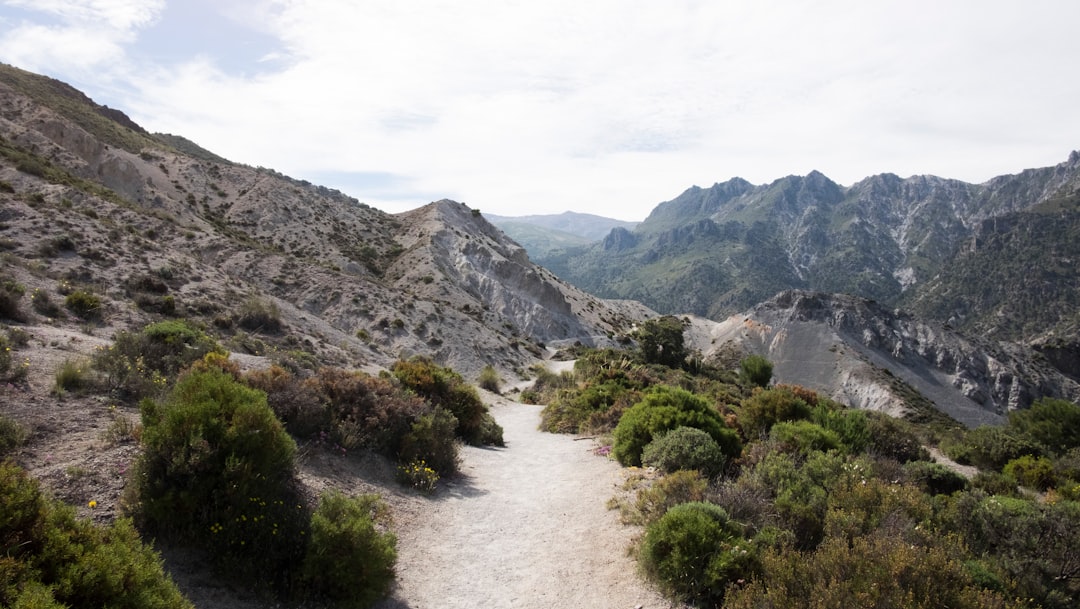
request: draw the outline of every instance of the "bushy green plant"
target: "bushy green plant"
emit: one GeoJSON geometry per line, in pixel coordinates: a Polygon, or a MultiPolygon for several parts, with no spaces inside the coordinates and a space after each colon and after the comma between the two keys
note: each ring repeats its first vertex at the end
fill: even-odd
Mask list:
{"type": "Polygon", "coordinates": [[[867,412],[868,422],[868,430],[870,434],[871,440],[866,450],[878,456],[893,459],[901,463],[912,461],[929,459],[928,453],[912,430],[911,425],[904,421],[879,412],[867,412]]]}
{"type": "Polygon", "coordinates": [[[1027,409],[1010,412],[1007,428],[1014,434],[1028,439],[1044,447],[1046,451],[1052,454],[1063,454],[1073,448],[1080,447],[1080,405],[1061,399],[1043,398],[1036,401],[1027,409]]]}
{"type": "Polygon", "coordinates": [[[743,538],[742,528],[730,520],[726,512],[718,506],[707,503],[696,502],[677,505],[666,512],[658,521],[648,526],[640,549],[640,558],[643,569],[659,586],[673,596],[701,607],[719,606],[723,603],[726,590],[734,583],[752,578],[760,568],[757,549],[751,542],[743,538]]]}
{"type": "Polygon", "coordinates": [[[972,552],[1000,568],[1015,587],[1015,593],[1025,598],[1031,598],[1044,607],[1058,609],[1075,606],[1080,594],[1080,582],[1075,575],[1077,567],[1076,547],[1080,547],[1080,503],[1068,501],[1053,503],[1036,503],[1028,499],[994,496],[973,492],[960,495],[952,505],[950,526],[959,533],[972,552]]]}
{"type": "Polygon", "coordinates": [[[622,465],[641,466],[641,453],[645,446],[661,433],[680,427],[691,427],[704,430],[719,446],[726,457],[735,457],[741,450],[741,443],[736,432],[726,426],[721,414],[702,398],[682,389],[666,386],[655,386],[646,391],[641,401],[626,411],[615,428],[613,454],[622,465]]]}
{"type": "Polygon", "coordinates": [[[731,589],[724,607],[732,609],[771,607],[790,609],[846,609],[850,607],[899,607],[915,609],[937,609],[943,606],[970,609],[994,608],[999,609],[1025,607],[1024,601],[1008,599],[1003,594],[984,589],[975,583],[966,565],[957,557],[959,549],[951,546],[917,545],[903,539],[879,533],[850,541],[838,538],[828,540],[813,552],[804,553],[773,549],[763,553],[761,576],[744,587],[731,589]]]}
{"type": "Polygon", "coordinates": [[[984,468],[1000,471],[1009,461],[1027,455],[1042,456],[1044,447],[1026,437],[1021,436],[1004,426],[982,426],[967,432],[962,439],[948,446],[946,454],[961,463],[969,463],[984,468]]]}
{"type": "Polygon", "coordinates": [[[463,378],[457,373],[447,368],[439,366],[425,358],[418,357],[408,360],[400,360],[392,367],[392,373],[404,386],[427,400],[434,406],[449,411],[457,420],[456,432],[467,444],[504,446],[501,428],[493,419],[474,388],[465,383],[463,378]]]}
{"type": "Polygon", "coordinates": [[[740,373],[739,377],[742,382],[748,385],[763,388],[767,387],[771,381],[773,372],[773,366],[771,362],[763,356],[757,355],[751,355],[740,361],[740,373]]]}
{"type": "Polygon", "coordinates": [[[63,312],[59,305],[54,302],[46,290],[38,289],[34,289],[31,294],[30,298],[32,307],[36,312],[50,318],[58,318],[63,316],[63,312]]]}
{"type": "Polygon", "coordinates": [[[814,451],[825,451],[838,449],[841,445],[838,435],[831,431],[809,421],[781,421],[772,426],[769,437],[781,450],[806,455],[814,451]]]}
{"type": "Polygon", "coordinates": [[[65,297],[65,307],[78,317],[86,320],[95,321],[100,319],[103,312],[103,304],[100,297],[88,291],[79,289],[72,292],[65,297]]]}
{"type": "Polygon", "coordinates": [[[382,529],[387,511],[377,496],[369,495],[353,498],[333,491],[323,494],[311,520],[311,534],[302,569],[304,580],[315,593],[343,607],[362,609],[370,607],[387,594],[394,579],[394,566],[397,557],[395,535],[382,529]]]}
{"type": "Polygon", "coordinates": [[[58,395],[62,395],[67,392],[77,392],[85,390],[91,385],[90,370],[90,362],[83,360],[75,360],[67,359],[59,365],[54,376],[55,382],[53,392],[58,395]]]}
{"type": "Polygon", "coordinates": [[[1047,457],[1036,457],[1028,455],[1017,458],[1007,463],[1003,469],[1004,474],[1015,479],[1023,486],[1043,491],[1056,486],[1056,481],[1053,463],[1047,457]]]}
{"type": "Polygon", "coordinates": [[[11,279],[0,279],[0,319],[7,319],[15,321],[25,321],[25,315],[21,308],[21,300],[25,292],[25,286],[11,279]]]}
{"type": "Polygon", "coordinates": [[[278,586],[290,584],[289,574],[302,554],[301,535],[307,516],[296,491],[293,471],[296,445],[267,405],[265,394],[246,386],[221,369],[210,368],[204,371],[193,371],[182,377],[162,403],[146,400],[141,404],[144,450],[134,467],[133,512],[148,529],[165,537],[197,543],[239,578],[278,586]]]}
{"type": "Polygon", "coordinates": [[[752,395],[743,401],[737,411],[739,427],[747,441],[766,435],[775,423],[785,421],[807,419],[812,415],[808,404],[788,387],[778,387],[770,389],[755,389],[752,395]]]}
{"type": "Polygon", "coordinates": [[[257,332],[265,334],[275,334],[281,332],[283,324],[278,306],[271,299],[258,297],[251,297],[244,302],[237,313],[236,322],[240,327],[252,332],[257,332]]]}
{"type": "Polygon", "coordinates": [[[904,465],[904,471],[910,480],[919,486],[923,491],[932,495],[949,494],[965,490],[968,486],[967,478],[943,465],[924,461],[912,461],[904,465]]]}
{"type": "Polygon", "coordinates": [[[0,413],[0,458],[25,443],[29,435],[26,429],[22,424],[0,413]]]}
{"type": "Polygon", "coordinates": [[[0,333],[0,380],[12,383],[17,383],[25,380],[28,373],[29,360],[24,360],[20,363],[15,356],[13,341],[9,338],[10,332],[7,334],[0,333]]]}
{"type": "Polygon", "coordinates": [[[545,407],[541,414],[541,429],[555,433],[579,433],[587,431],[606,431],[611,428],[598,422],[612,418],[606,415],[611,411],[622,412],[641,397],[641,393],[632,389],[621,379],[609,379],[601,381],[588,383],[578,391],[561,391],[545,407]]]}
{"type": "Polygon", "coordinates": [[[684,327],[682,321],[672,316],[665,316],[660,318],[643,322],[640,328],[636,331],[635,336],[639,344],[639,350],[642,360],[648,363],[658,364],[674,368],[679,368],[684,364],[687,354],[684,342],[684,327]]]}
{"type": "Polygon", "coordinates": [[[641,459],[643,465],[653,467],[668,473],[680,470],[696,470],[708,478],[712,478],[721,473],[726,462],[726,457],[722,449],[707,432],[693,427],[679,427],[656,437],[644,447],[641,459]]]}
{"type": "Polygon", "coordinates": [[[0,462],[0,559],[0,607],[99,607],[167,609],[192,607],[164,572],[161,559],[149,546],[143,544],[129,520],[121,519],[106,528],[76,518],[74,509],[43,496],[37,483],[11,462],[0,462]]]}
{"type": "Polygon", "coordinates": [[[112,391],[127,397],[140,398],[158,393],[167,387],[169,379],[174,378],[179,371],[212,352],[223,352],[216,341],[201,330],[181,320],[169,320],[148,325],[139,332],[119,331],[112,345],[95,355],[93,366],[104,374],[106,386],[112,391]]]}
{"type": "Polygon", "coordinates": [[[827,430],[835,433],[846,451],[851,454],[858,454],[864,452],[871,442],[871,437],[868,419],[865,411],[845,408],[833,402],[819,399],[818,403],[812,407],[811,420],[827,430]]]}
{"type": "Polygon", "coordinates": [[[634,508],[634,514],[626,514],[625,521],[635,524],[649,524],[659,519],[672,507],[684,503],[704,501],[709,481],[696,470],[680,470],[660,478],[655,483],[638,491],[634,508]]]}
{"type": "Polygon", "coordinates": [[[419,459],[398,466],[397,473],[398,481],[402,484],[421,491],[425,493],[430,493],[434,491],[439,479],[438,473],[432,468],[427,465],[426,461],[419,459]]]}
{"type": "Polygon", "coordinates": [[[453,414],[441,408],[436,408],[434,412],[420,416],[411,429],[403,438],[398,458],[403,463],[411,463],[415,461],[424,461],[441,476],[448,476],[458,472],[459,458],[455,430],[458,426],[453,414]]]}
{"type": "Polygon", "coordinates": [[[500,390],[501,379],[497,371],[489,364],[484,367],[481,371],[478,378],[478,386],[488,391],[499,394],[500,390]]]}

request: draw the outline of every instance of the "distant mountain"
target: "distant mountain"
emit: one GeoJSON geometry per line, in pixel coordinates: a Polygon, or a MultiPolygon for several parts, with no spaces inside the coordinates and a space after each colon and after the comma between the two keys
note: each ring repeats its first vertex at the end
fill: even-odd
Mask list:
{"type": "Polygon", "coordinates": [[[585,213],[571,212],[564,212],[560,214],[548,215],[535,215],[511,217],[485,214],[486,218],[527,250],[532,257],[543,257],[556,250],[584,246],[602,239],[614,228],[632,229],[639,223],[618,220],[585,213]]]}
{"type": "Polygon", "coordinates": [[[932,318],[994,333],[997,338],[1019,338],[1040,331],[1074,324],[1080,265],[1073,262],[1076,199],[1080,197],[1080,154],[1073,153],[1066,162],[1054,167],[1030,170],[977,185],[925,175],[903,179],[891,174],[876,175],[844,188],[818,172],[783,178],[761,187],[737,178],[707,189],[695,187],[660,205],[633,231],[615,229],[602,242],[537,257],[537,261],[560,277],[603,297],[636,299],[663,313],[691,313],[720,320],[790,288],[857,295],[891,305],[909,305],[932,318]],[[1033,291],[1034,275],[1022,271],[1023,266],[1053,269],[1033,291]],[[1013,323],[992,322],[1003,310],[1030,319],[1013,323]],[[1038,300],[1037,308],[1019,308],[1019,303],[1038,300]],[[1012,264],[1015,272],[1005,273],[1002,265],[1012,264]]]}

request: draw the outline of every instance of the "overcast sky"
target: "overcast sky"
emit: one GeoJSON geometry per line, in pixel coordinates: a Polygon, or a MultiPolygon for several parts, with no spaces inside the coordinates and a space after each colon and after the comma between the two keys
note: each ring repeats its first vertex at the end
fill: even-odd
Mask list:
{"type": "Polygon", "coordinates": [[[759,184],[817,169],[845,186],[876,173],[932,174],[980,183],[994,176],[1061,162],[1080,145],[1079,4],[1076,0],[947,1],[587,0],[0,0],[0,60],[74,84],[100,103],[123,110],[148,130],[182,135],[227,158],[336,188],[392,213],[448,197],[501,216],[578,210],[635,221],[692,185],[708,186],[738,176],[759,184]]]}

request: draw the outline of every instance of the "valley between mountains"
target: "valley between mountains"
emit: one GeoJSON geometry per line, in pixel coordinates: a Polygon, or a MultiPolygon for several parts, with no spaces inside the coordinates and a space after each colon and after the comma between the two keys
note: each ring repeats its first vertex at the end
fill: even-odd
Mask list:
{"type": "Polygon", "coordinates": [[[706,188],[692,187],[635,225],[579,214],[564,218],[490,219],[480,210],[446,199],[390,215],[335,190],[219,157],[178,135],[154,133],[60,81],[0,64],[0,508],[0,606],[457,608],[462,607],[838,607],[872,605],[1066,609],[1080,600],[1080,239],[1080,157],[975,185],[929,176],[876,175],[847,188],[816,172],[756,186],[738,178],[706,188]]]}

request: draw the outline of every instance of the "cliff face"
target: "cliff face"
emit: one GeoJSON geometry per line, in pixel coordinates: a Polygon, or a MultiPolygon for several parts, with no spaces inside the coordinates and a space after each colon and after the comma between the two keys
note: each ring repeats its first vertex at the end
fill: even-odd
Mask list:
{"type": "Polygon", "coordinates": [[[912,405],[904,386],[914,389],[942,411],[968,426],[999,422],[1009,411],[1027,406],[1041,396],[1057,397],[1074,401],[1080,399],[1080,384],[1058,371],[1046,358],[1026,347],[967,338],[942,325],[922,321],[861,298],[803,291],[788,291],[720,324],[697,319],[694,324],[695,345],[708,357],[733,350],[762,354],[775,363],[775,380],[814,387],[845,403],[898,415],[911,412],[912,405]]]}

